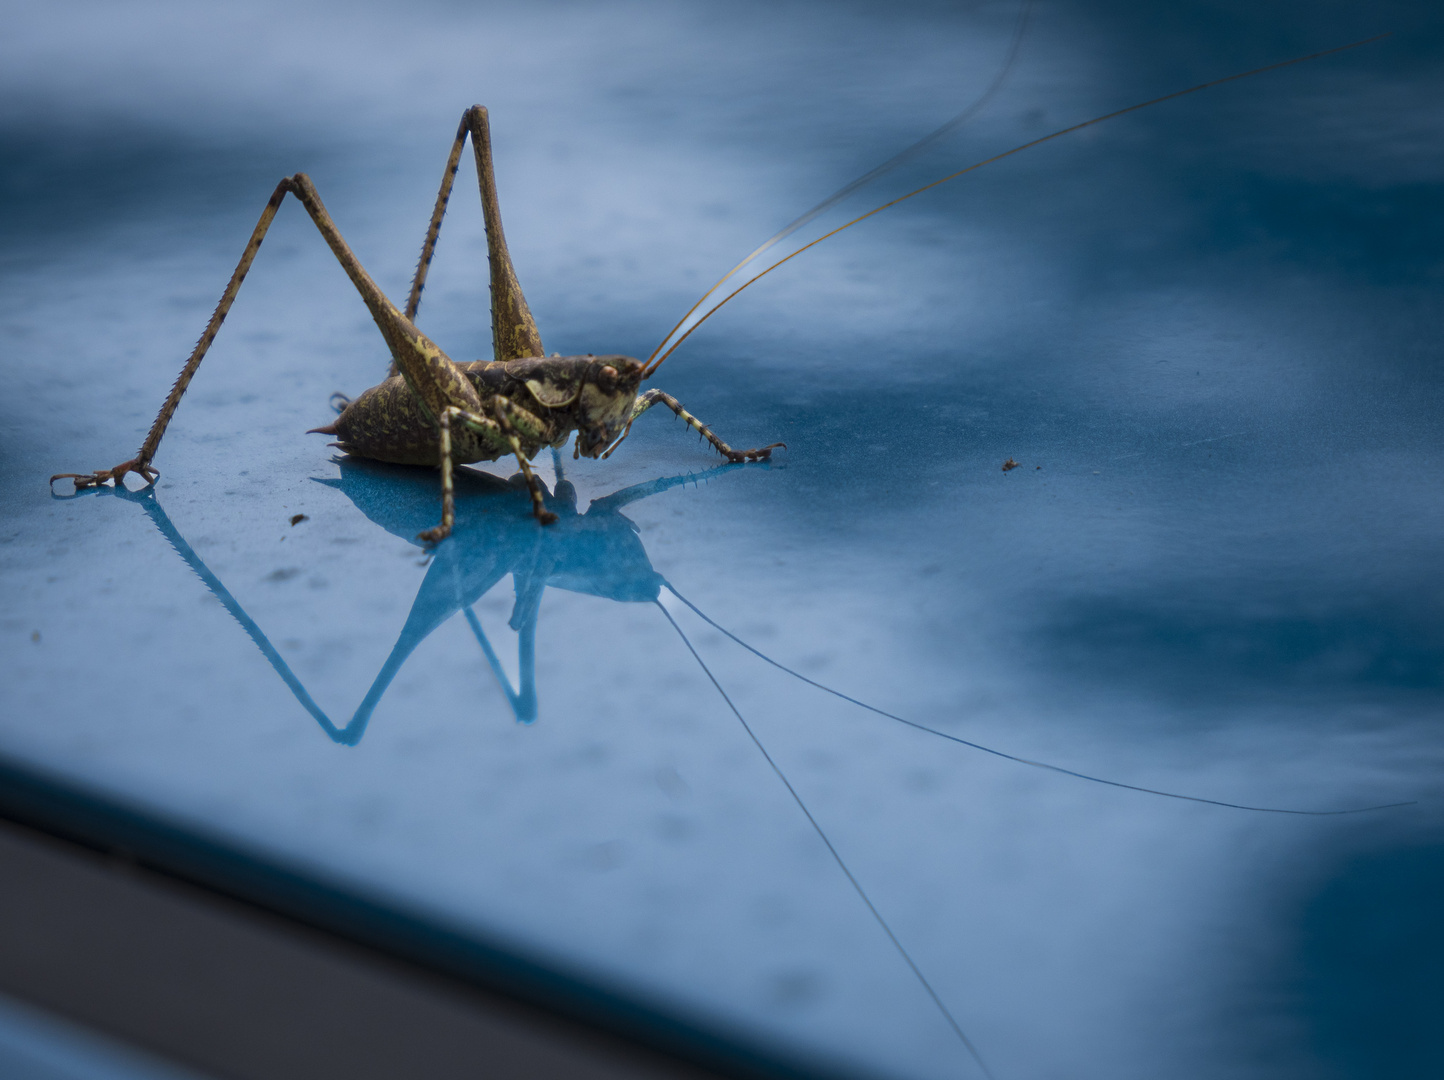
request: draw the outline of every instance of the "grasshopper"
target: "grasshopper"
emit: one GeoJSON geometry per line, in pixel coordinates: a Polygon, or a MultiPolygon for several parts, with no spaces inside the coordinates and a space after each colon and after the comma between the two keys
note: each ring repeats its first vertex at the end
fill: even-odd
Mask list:
{"type": "Polygon", "coordinates": [[[487,110],[478,104],[466,110],[457,129],[404,313],[396,307],[366,272],[332,220],[309,176],[301,173],[282,179],[269,199],[209,323],[177,379],[135,458],[88,474],[60,473],[50,480],[72,479],[76,490],[115,483],[134,471],[149,485],[160,476],[152,462],[171,418],[227,315],[285,196],[290,193],[303,205],[367,305],[392,356],[389,378],[347,402],[334,423],[307,432],[338,436],[337,446],[349,455],[386,462],[441,467],[442,522],[417,537],[434,544],[450,535],[455,522],[453,466],[514,456],[530,492],[534,517],[544,526],[556,522],[530,462],[543,448],[562,448],[575,432],[574,457],[605,458],[625,439],[634,421],[657,403],[667,406],[730,462],[765,461],[782,443],[746,450],[733,449],[664,390],[638,391],[648,368],[642,360],[620,355],[547,356],[510,258],[502,226],[495,181],[487,110]],[[418,328],[414,321],[467,137],[474,150],[488,247],[494,360],[456,363],[418,328]]]}

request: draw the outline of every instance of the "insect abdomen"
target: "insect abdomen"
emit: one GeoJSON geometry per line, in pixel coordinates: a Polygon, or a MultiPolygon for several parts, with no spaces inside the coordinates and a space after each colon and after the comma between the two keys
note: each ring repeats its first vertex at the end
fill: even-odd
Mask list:
{"type": "MultiPolygon", "coordinates": [[[[401,376],[395,376],[362,393],[346,407],[331,427],[317,430],[338,436],[336,445],[347,454],[392,463],[436,466],[439,460],[439,433],[436,424],[425,415],[418,401],[401,376]]],[[[453,460],[462,463],[496,459],[500,453],[489,453],[469,439],[456,439],[453,445],[453,460]]]]}

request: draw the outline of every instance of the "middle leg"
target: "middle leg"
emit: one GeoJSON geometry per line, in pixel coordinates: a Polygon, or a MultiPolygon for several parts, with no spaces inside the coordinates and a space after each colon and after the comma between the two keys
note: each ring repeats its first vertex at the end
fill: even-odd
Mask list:
{"type": "Polygon", "coordinates": [[[439,463],[442,479],[442,521],[438,526],[419,534],[418,538],[427,543],[439,542],[450,535],[455,520],[452,439],[452,425],[459,423],[479,434],[493,447],[510,449],[516,457],[532,498],[534,515],[542,525],[554,523],[558,516],[546,509],[540,482],[530,467],[518,429],[529,437],[546,441],[551,432],[540,418],[514,405],[504,397],[497,397],[493,405],[494,419],[453,406],[443,409],[438,415],[439,441],[439,463]]]}
{"type": "Polygon", "coordinates": [[[557,519],[557,515],[546,509],[541,485],[530,466],[530,462],[521,444],[519,430],[523,431],[530,437],[543,442],[550,442],[550,432],[537,417],[514,404],[505,396],[497,396],[492,403],[496,423],[514,454],[527,484],[532,499],[534,515],[542,525],[553,524],[557,519]]]}
{"type": "Polygon", "coordinates": [[[447,538],[452,532],[455,518],[454,495],[452,430],[453,424],[460,423],[481,436],[498,451],[510,445],[499,424],[492,419],[452,406],[439,411],[437,419],[439,432],[439,465],[442,482],[442,519],[439,525],[417,535],[424,543],[437,543],[447,538]]]}

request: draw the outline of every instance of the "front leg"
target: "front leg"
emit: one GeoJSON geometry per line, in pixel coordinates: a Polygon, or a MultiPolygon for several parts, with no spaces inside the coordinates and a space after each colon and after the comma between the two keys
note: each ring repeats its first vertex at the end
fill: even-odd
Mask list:
{"type": "Polygon", "coordinates": [[[703,423],[687,411],[675,397],[657,388],[648,391],[639,398],[633,408],[623,432],[603,454],[606,459],[628,435],[632,425],[639,416],[656,404],[666,405],[680,418],[694,429],[730,462],[747,462],[768,460],[773,449],[786,447],[785,443],[778,442],[762,448],[743,450],[735,450],[718,437],[703,423]]]}

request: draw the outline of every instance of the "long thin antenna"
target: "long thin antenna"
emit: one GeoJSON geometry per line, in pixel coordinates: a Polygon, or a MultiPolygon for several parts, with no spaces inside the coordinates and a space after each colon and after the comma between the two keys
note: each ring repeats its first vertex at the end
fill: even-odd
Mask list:
{"type": "Polygon", "coordinates": [[[1311,810],[1254,806],[1154,789],[1090,775],[1046,762],[1029,759],[971,741],[902,717],[862,701],[810,678],[771,658],[713,620],[674,588],[671,583],[663,581],[668,591],[708,625],[763,661],[813,687],[873,713],[915,729],[1009,761],[1104,785],[1168,798],[1248,811],[1305,816],[1340,816],[1415,805],[1413,801],[1400,802],[1339,810],[1311,810]]]}
{"type": "Polygon", "coordinates": [[[774,263],[735,289],[711,308],[680,336],[659,358],[652,360],[644,370],[643,377],[648,377],[700,326],[718,310],[741,292],[781,265],[827,239],[889,208],[952,180],[1027,149],[1093,125],[1219,85],[1348,50],[1381,40],[1392,34],[1384,33],[1355,42],[1268,65],[1203,83],[1090,119],[1027,142],[936,180],[888,202],[832,230],[774,263]]]}
{"type": "Polygon", "coordinates": [[[1034,0],[1023,0],[1004,62],[988,87],[971,105],[936,129],[883,163],[847,184],[791,222],[752,251],[702,295],[688,310],[647,358],[648,363],[661,351],[692,314],[725,283],[763,253],[856,191],[919,154],[926,148],[962,126],[982,109],[1002,86],[1014,66],[1022,44],[1034,0]]]}
{"type": "Polygon", "coordinates": [[[654,601],[746,732],[766,761],[785,787],[824,844],[843,873],[975,1062],[988,1080],[993,1080],[992,1074],[973,1044],[849,868],[797,791],[700,656],[682,629],[660,601],[654,601]]]}

